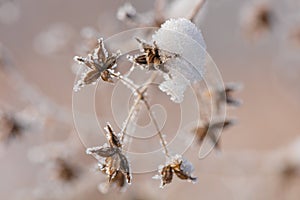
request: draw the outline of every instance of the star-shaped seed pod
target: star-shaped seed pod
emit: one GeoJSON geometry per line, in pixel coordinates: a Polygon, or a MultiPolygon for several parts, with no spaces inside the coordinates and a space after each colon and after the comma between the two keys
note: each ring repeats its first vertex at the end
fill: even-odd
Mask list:
{"type": "Polygon", "coordinates": [[[81,78],[74,87],[74,91],[78,91],[79,90],[86,85],[92,84],[94,83],[101,77],[102,80],[108,82],[112,82],[112,74],[114,71],[114,69],[117,65],[117,60],[120,56],[121,54],[119,51],[110,55],[107,51],[104,46],[103,38],[98,39],[98,45],[87,57],[83,57],[75,56],[74,59],[76,61],[80,64],[83,64],[90,69],[87,72],[83,73],[81,78]]]}
{"type": "Polygon", "coordinates": [[[217,131],[219,131],[221,130],[229,127],[235,123],[235,121],[231,119],[226,119],[228,120],[222,121],[210,122],[212,123],[207,122],[199,126],[192,131],[196,134],[196,135],[198,139],[199,143],[202,143],[205,137],[208,135],[209,138],[213,143],[214,144],[216,149],[220,149],[220,145],[218,136],[217,135],[217,131]]]}
{"type": "Polygon", "coordinates": [[[211,98],[213,95],[214,102],[214,106],[216,106],[216,110],[219,112],[221,112],[223,106],[226,104],[233,107],[237,107],[241,105],[242,103],[242,101],[233,97],[233,93],[238,91],[242,89],[242,85],[238,83],[225,83],[224,88],[220,89],[221,88],[216,88],[214,91],[210,92],[211,91],[206,91],[204,94],[205,96],[211,98]]]}
{"type": "Polygon", "coordinates": [[[121,142],[118,137],[114,132],[111,126],[108,123],[105,129],[107,133],[106,135],[109,145],[108,144],[98,147],[94,147],[86,149],[86,153],[94,156],[98,161],[100,170],[107,175],[108,179],[108,183],[116,183],[120,188],[124,187],[126,182],[131,184],[131,176],[129,164],[127,157],[122,153],[122,146],[121,142]]]}
{"type": "Polygon", "coordinates": [[[160,187],[162,188],[167,184],[171,183],[172,182],[174,173],[179,178],[183,180],[187,180],[193,182],[193,183],[196,182],[197,178],[192,176],[191,173],[192,173],[194,169],[192,165],[188,160],[184,159],[183,159],[181,155],[175,155],[168,160],[164,166],[160,166],[159,173],[159,175],[157,175],[153,178],[158,179],[162,180],[161,181],[161,183],[160,187]]]}
{"type": "Polygon", "coordinates": [[[168,52],[160,49],[154,40],[153,44],[149,44],[142,40],[138,38],[135,39],[140,43],[141,47],[140,49],[141,53],[134,56],[133,57],[129,56],[129,60],[133,62],[133,63],[143,67],[144,69],[151,70],[159,70],[165,73],[167,73],[170,71],[166,68],[165,64],[169,59],[173,58],[178,57],[178,55],[174,53],[168,52]]]}

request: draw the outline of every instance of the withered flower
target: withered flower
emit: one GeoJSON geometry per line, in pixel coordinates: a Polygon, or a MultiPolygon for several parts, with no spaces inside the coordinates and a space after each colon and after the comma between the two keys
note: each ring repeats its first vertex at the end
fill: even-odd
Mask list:
{"type": "Polygon", "coordinates": [[[249,6],[245,8],[242,13],[243,14],[242,19],[242,27],[245,33],[249,38],[256,39],[263,35],[265,33],[270,31],[273,27],[273,26],[275,19],[275,15],[271,7],[268,3],[264,2],[259,2],[259,3],[252,5],[247,5],[249,6]]]}
{"type": "Polygon", "coordinates": [[[234,120],[226,119],[228,120],[222,121],[209,123],[209,122],[204,123],[204,124],[199,126],[192,131],[197,135],[197,136],[199,143],[202,143],[205,137],[208,135],[208,136],[215,146],[216,149],[220,149],[220,146],[219,141],[217,135],[217,131],[219,131],[229,127],[235,123],[234,120]]]}
{"type": "Polygon", "coordinates": [[[19,120],[17,118],[14,114],[10,113],[1,112],[0,115],[0,140],[9,142],[11,140],[21,136],[26,129],[28,127],[19,120]]]}
{"type": "Polygon", "coordinates": [[[144,69],[151,70],[159,70],[165,73],[167,73],[170,71],[166,68],[165,64],[169,59],[173,58],[178,57],[178,55],[173,53],[162,50],[161,51],[154,40],[153,45],[147,43],[138,38],[135,39],[141,44],[141,50],[140,48],[141,53],[132,57],[129,56],[129,61],[130,59],[133,63],[143,67],[144,69]]]}
{"type": "Polygon", "coordinates": [[[191,173],[192,173],[194,169],[191,163],[185,159],[183,159],[181,155],[175,155],[168,160],[164,166],[160,166],[159,173],[160,174],[153,177],[155,179],[159,179],[161,180],[161,184],[160,187],[162,188],[167,184],[171,183],[173,179],[173,174],[175,173],[177,177],[183,180],[187,180],[192,182],[195,183],[197,179],[197,178],[192,176],[191,173]]]}
{"type": "Polygon", "coordinates": [[[239,99],[235,99],[232,94],[232,93],[241,89],[241,85],[237,83],[226,83],[223,89],[215,89],[217,90],[213,91],[213,94],[207,94],[210,96],[215,95],[215,105],[218,112],[221,111],[222,106],[225,104],[235,107],[237,107],[241,105],[241,101],[239,99]]]}
{"type": "Polygon", "coordinates": [[[57,179],[65,182],[69,182],[73,180],[77,177],[77,173],[75,168],[69,163],[65,160],[61,158],[57,158],[55,161],[55,178],[57,178],[57,179]]]}
{"type": "Polygon", "coordinates": [[[110,55],[107,51],[104,46],[103,38],[98,39],[98,45],[87,57],[83,57],[75,56],[74,59],[76,61],[80,64],[83,64],[90,69],[87,72],[83,74],[81,78],[74,87],[74,90],[77,91],[82,87],[86,85],[95,83],[100,77],[104,81],[108,82],[112,82],[112,74],[114,71],[114,69],[117,65],[117,60],[121,54],[120,52],[114,53],[110,55]]]}
{"type": "Polygon", "coordinates": [[[162,9],[163,5],[158,1],[159,2],[155,3],[156,8],[154,11],[150,11],[143,13],[141,13],[137,12],[135,7],[131,4],[127,2],[122,6],[118,9],[117,15],[117,19],[121,21],[127,23],[125,24],[141,27],[160,27],[161,24],[165,21],[165,17],[163,16],[162,15],[162,9]]]}
{"type": "MultiPolygon", "coordinates": [[[[232,98],[232,93],[240,89],[242,87],[239,84],[235,83],[226,83],[225,86],[225,91],[218,91],[221,93],[225,93],[225,102],[229,105],[235,106],[239,106],[241,103],[241,101],[236,99],[233,96],[232,98]]],[[[222,96],[224,96],[223,94],[222,96]]]]}
{"type": "Polygon", "coordinates": [[[131,183],[131,175],[130,170],[129,163],[126,156],[122,152],[122,146],[121,142],[109,124],[105,128],[107,133],[106,135],[109,145],[105,144],[103,146],[88,148],[85,152],[94,156],[98,161],[100,170],[107,175],[109,184],[114,183],[121,187],[125,186],[125,179],[127,183],[131,183]]]}

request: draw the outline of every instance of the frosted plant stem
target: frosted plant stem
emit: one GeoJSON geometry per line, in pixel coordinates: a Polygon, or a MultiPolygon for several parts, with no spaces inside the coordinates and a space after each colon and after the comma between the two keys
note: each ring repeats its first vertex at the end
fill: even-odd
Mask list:
{"type": "Polygon", "coordinates": [[[159,136],[160,140],[165,152],[164,152],[166,156],[167,157],[169,158],[170,157],[167,147],[167,143],[164,138],[163,135],[160,130],[158,124],[152,111],[151,111],[149,103],[145,100],[144,101],[144,102],[149,113],[155,127],[159,136]]]}
{"type": "MultiPolygon", "coordinates": [[[[131,89],[134,89],[138,95],[134,103],[131,107],[127,117],[124,122],[123,129],[122,127],[121,134],[122,134],[120,140],[123,141],[130,121],[131,121],[133,116],[134,116],[134,112],[135,112],[140,102],[140,101],[144,99],[144,94],[148,87],[155,79],[157,75],[158,74],[154,73],[152,75],[147,82],[140,90],[135,87],[131,89]]],[[[128,85],[132,85],[132,82],[131,84],[128,85]]],[[[119,79],[122,80],[124,79],[119,79]]]]}
{"type": "Polygon", "coordinates": [[[124,84],[130,87],[131,89],[139,94],[139,92],[137,86],[129,79],[125,76],[125,77],[121,75],[114,73],[112,73],[110,74],[114,76],[123,82],[123,84],[124,84]]]}
{"type": "Polygon", "coordinates": [[[155,13],[155,22],[158,27],[160,27],[161,22],[164,21],[165,18],[163,14],[165,12],[163,12],[165,5],[166,1],[165,3],[165,0],[155,0],[154,7],[155,11],[154,9],[155,13]]]}
{"type": "Polygon", "coordinates": [[[206,0],[199,0],[199,1],[196,5],[190,16],[187,18],[194,23],[195,22],[195,18],[203,6],[206,0]]]}

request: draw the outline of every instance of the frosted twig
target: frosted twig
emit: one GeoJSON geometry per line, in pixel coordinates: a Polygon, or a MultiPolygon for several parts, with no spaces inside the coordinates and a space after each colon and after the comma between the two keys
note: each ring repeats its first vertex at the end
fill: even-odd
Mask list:
{"type": "Polygon", "coordinates": [[[199,1],[196,5],[190,16],[187,18],[194,23],[195,22],[195,18],[199,12],[203,7],[203,6],[206,1],[207,0],[199,0],[199,1]]]}
{"type": "Polygon", "coordinates": [[[165,152],[164,152],[166,156],[166,157],[170,157],[167,147],[167,143],[164,138],[163,135],[160,130],[158,124],[152,111],[151,111],[149,103],[145,100],[144,101],[144,102],[149,113],[155,127],[159,136],[160,140],[165,152]]]}
{"type": "Polygon", "coordinates": [[[144,94],[148,88],[148,87],[155,79],[157,75],[155,72],[151,76],[146,83],[140,90],[138,89],[135,90],[138,95],[136,99],[135,98],[135,103],[132,105],[128,115],[124,122],[124,125],[121,131],[122,136],[121,134],[120,140],[123,141],[130,121],[131,121],[133,116],[134,116],[134,112],[135,112],[141,100],[144,100],[144,94]]]}

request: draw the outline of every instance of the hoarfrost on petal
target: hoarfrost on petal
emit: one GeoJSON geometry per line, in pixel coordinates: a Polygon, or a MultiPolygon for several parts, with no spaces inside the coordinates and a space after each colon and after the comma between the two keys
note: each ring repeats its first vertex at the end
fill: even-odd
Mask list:
{"type": "Polygon", "coordinates": [[[171,71],[172,78],[165,77],[166,81],[162,83],[159,87],[162,91],[170,95],[172,100],[177,103],[182,102],[184,96],[183,94],[189,82],[192,83],[202,80],[203,75],[204,71],[204,66],[206,62],[206,45],[203,38],[201,31],[189,20],[182,18],[177,19],[171,19],[165,22],[157,32],[152,36],[152,40],[156,42],[157,46],[163,51],[171,52],[180,56],[169,60],[166,64],[167,68],[171,71]]]}
{"type": "Polygon", "coordinates": [[[193,74],[193,77],[185,77],[193,82],[202,79],[202,75],[204,71],[205,60],[206,56],[206,45],[203,37],[201,31],[197,28],[195,24],[188,20],[183,18],[177,19],[171,19],[165,22],[158,31],[154,34],[152,38],[156,43],[160,49],[169,51],[170,52],[178,54],[181,56],[181,59],[173,59],[172,63],[168,63],[169,66],[177,68],[179,71],[185,75],[189,75],[193,74]],[[185,60],[185,62],[182,61],[185,60]]]}
{"type": "Polygon", "coordinates": [[[171,98],[170,99],[176,103],[180,103],[183,101],[184,95],[185,90],[189,83],[183,76],[177,73],[172,73],[172,78],[171,78],[167,75],[164,76],[166,80],[159,85],[159,89],[163,92],[167,93],[166,94],[171,96],[171,98]]]}
{"type": "Polygon", "coordinates": [[[193,171],[194,171],[194,167],[193,167],[192,163],[185,159],[184,158],[180,167],[181,170],[185,173],[190,176],[193,171]]]}

